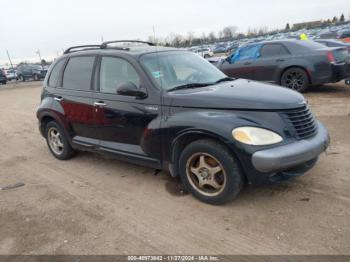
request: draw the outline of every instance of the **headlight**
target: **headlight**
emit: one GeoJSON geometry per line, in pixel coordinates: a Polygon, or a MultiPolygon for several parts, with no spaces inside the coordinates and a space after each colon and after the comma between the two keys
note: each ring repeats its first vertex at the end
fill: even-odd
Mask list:
{"type": "Polygon", "coordinates": [[[250,145],[268,145],[278,143],[282,141],[283,140],[281,136],[269,130],[264,129],[255,127],[241,127],[234,129],[232,132],[233,138],[242,143],[250,145]]]}

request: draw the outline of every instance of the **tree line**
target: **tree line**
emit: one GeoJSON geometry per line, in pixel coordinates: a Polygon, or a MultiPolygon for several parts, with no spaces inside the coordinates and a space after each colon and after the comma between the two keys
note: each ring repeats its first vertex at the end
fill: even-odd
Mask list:
{"type": "MultiPolygon", "coordinates": [[[[238,27],[233,25],[224,27],[223,29],[216,32],[213,31],[207,34],[203,32],[201,35],[197,35],[193,32],[189,32],[185,35],[174,33],[164,37],[149,36],[147,41],[155,43],[166,46],[185,47],[192,46],[196,46],[205,44],[209,44],[217,42],[231,41],[244,38],[248,38],[262,36],[269,34],[271,35],[274,34],[286,32],[292,32],[298,29],[291,27],[289,23],[287,23],[285,28],[281,29],[271,30],[266,26],[262,26],[257,28],[253,27],[249,27],[246,33],[238,32],[238,27]]],[[[335,16],[331,19],[323,20],[319,27],[324,27],[341,24],[347,22],[343,13],[339,18],[335,16]]],[[[305,28],[307,29],[313,28],[309,26],[305,28]]]]}

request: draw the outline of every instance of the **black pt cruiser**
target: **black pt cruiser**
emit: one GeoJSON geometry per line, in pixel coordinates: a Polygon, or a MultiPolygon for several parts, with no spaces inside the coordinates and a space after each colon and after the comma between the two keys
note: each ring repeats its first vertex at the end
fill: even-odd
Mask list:
{"type": "Polygon", "coordinates": [[[194,196],[202,201],[213,204],[220,204],[236,197],[245,184],[255,185],[283,180],[303,174],[315,165],[318,157],[328,146],[329,136],[325,127],[314,117],[302,95],[294,91],[278,86],[241,79],[231,79],[204,59],[193,53],[177,49],[158,47],[150,43],[135,41],[114,41],[96,45],[80,46],[70,48],[53,63],[45,79],[40,105],[37,111],[41,135],[46,138],[49,149],[56,158],[64,160],[73,156],[75,151],[80,150],[97,152],[130,162],[155,168],[169,170],[172,176],[179,176],[186,187],[194,196]]]}

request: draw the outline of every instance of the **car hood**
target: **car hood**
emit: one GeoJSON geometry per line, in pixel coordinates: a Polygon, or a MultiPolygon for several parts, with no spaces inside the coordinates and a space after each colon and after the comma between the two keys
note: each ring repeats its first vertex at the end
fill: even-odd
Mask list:
{"type": "Polygon", "coordinates": [[[205,87],[184,89],[165,93],[163,103],[167,106],[187,107],[198,108],[229,109],[254,110],[279,110],[297,108],[305,104],[305,98],[299,93],[294,91],[280,86],[253,81],[242,79],[238,79],[233,81],[220,83],[220,84],[205,87]]]}

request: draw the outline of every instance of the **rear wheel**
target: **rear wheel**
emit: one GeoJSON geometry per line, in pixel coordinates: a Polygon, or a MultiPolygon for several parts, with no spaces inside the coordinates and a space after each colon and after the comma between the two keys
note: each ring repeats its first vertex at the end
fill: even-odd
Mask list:
{"type": "Polygon", "coordinates": [[[185,148],[181,154],[179,162],[179,172],[182,181],[186,187],[195,197],[204,202],[211,204],[222,204],[236,197],[241,190],[243,185],[243,176],[241,172],[237,161],[223,145],[211,140],[199,140],[192,143],[185,148]]]}
{"type": "Polygon", "coordinates": [[[303,92],[304,91],[308,88],[309,84],[309,79],[304,69],[293,67],[288,69],[282,74],[281,79],[281,85],[289,88],[299,92],[303,92]]]}
{"type": "Polygon", "coordinates": [[[46,126],[46,138],[48,146],[52,154],[57,158],[61,160],[65,160],[70,158],[74,155],[74,151],[70,145],[66,136],[62,128],[54,121],[50,121],[46,126]]]}

